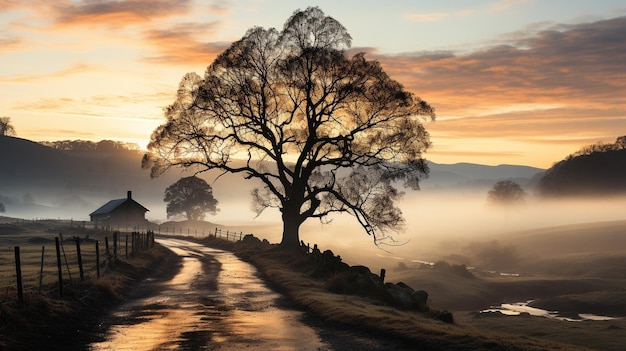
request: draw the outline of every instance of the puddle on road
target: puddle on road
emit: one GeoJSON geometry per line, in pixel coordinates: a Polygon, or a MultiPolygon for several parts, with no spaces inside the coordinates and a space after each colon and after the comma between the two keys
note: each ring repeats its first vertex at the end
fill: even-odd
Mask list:
{"type": "Polygon", "coordinates": [[[182,240],[167,239],[158,241],[184,258],[180,272],[171,280],[162,284],[147,282],[153,286],[154,296],[133,301],[121,307],[114,317],[117,322],[105,334],[105,341],[89,345],[92,351],[117,350],[237,350],[243,348],[250,350],[328,350],[329,346],[323,343],[313,329],[300,322],[301,312],[283,309],[277,306],[282,296],[272,291],[256,275],[256,269],[249,264],[239,260],[231,253],[209,248],[182,240]],[[203,276],[203,260],[210,256],[222,263],[218,278],[217,290],[212,290],[197,283],[203,276]]]}

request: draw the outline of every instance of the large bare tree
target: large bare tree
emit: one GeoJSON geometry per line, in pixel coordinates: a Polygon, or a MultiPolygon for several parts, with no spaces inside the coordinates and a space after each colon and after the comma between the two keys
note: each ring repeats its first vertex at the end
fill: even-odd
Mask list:
{"type": "Polygon", "coordinates": [[[180,84],[176,101],[165,109],[166,121],[153,132],[143,164],[156,177],[172,166],[198,167],[199,171],[217,169],[227,173],[237,173],[260,180],[263,186],[253,191],[253,207],[258,214],[270,207],[281,209],[283,225],[282,247],[292,249],[299,247],[299,228],[307,218],[317,218],[325,222],[335,212],[352,214],[363,228],[377,243],[390,238],[389,230],[401,229],[405,221],[395,201],[403,194],[396,189],[401,184],[417,190],[419,180],[429,172],[421,154],[431,145],[422,121],[435,118],[434,109],[388,76],[378,62],[367,60],[362,52],[351,57],[345,54],[351,43],[351,37],[343,26],[316,7],[294,12],[281,31],[256,27],[250,29],[242,39],[234,43],[209,66],[203,78],[193,73],[186,74],[180,84]]]}

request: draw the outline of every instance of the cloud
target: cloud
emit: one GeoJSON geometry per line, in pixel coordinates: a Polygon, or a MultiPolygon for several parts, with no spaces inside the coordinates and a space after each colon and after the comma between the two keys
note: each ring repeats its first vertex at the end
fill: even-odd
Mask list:
{"type": "Polygon", "coordinates": [[[125,26],[129,24],[143,23],[151,21],[158,18],[167,17],[187,13],[191,8],[191,0],[91,0],[93,1],[67,2],[55,6],[57,13],[56,22],[63,25],[82,25],[103,24],[117,26],[125,26]]]}
{"type": "Polygon", "coordinates": [[[21,45],[23,41],[22,39],[14,38],[0,38],[0,53],[5,52],[13,51],[21,45]]]}
{"type": "Polygon", "coordinates": [[[405,18],[410,21],[421,22],[436,22],[440,21],[449,17],[463,17],[471,15],[475,11],[473,10],[466,9],[450,13],[436,12],[438,13],[410,13],[405,15],[405,18]]]}
{"type": "Polygon", "coordinates": [[[498,12],[505,11],[511,8],[530,3],[534,2],[536,0],[502,0],[495,3],[491,4],[487,7],[488,12],[498,12]]]}
{"type": "Polygon", "coordinates": [[[526,103],[557,104],[565,103],[575,106],[585,106],[592,105],[600,108],[626,105],[626,86],[621,82],[626,81],[626,48],[623,44],[623,39],[626,35],[626,16],[597,22],[554,27],[540,32],[535,36],[522,38],[508,44],[485,48],[468,54],[457,55],[452,52],[419,53],[390,56],[377,56],[393,77],[402,77],[401,81],[412,90],[418,93],[433,96],[452,113],[500,105],[526,103]]]}
{"type": "MultiPolygon", "coordinates": [[[[434,140],[452,141],[457,138],[464,138],[473,145],[479,145],[487,140],[515,143],[528,142],[544,146],[557,141],[563,147],[574,146],[571,152],[582,145],[600,140],[613,140],[626,130],[626,68],[626,47],[623,42],[626,37],[626,16],[586,23],[570,24],[538,24],[534,29],[526,28],[518,33],[510,33],[496,45],[461,54],[452,51],[407,53],[399,55],[386,55],[368,49],[368,55],[378,59],[390,75],[435,107],[439,120],[428,127],[434,140]]],[[[506,153],[510,150],[503,146],[498,150],[506,153]]],[[[459,147],[454,152],[464,151],[459,147]]]]}
{"type": "Polygon", "coordinates": [[[0,0],[0,13],[15,9],[16,8],[21,8],[25,6],[21,1],[17,0],[0,0]]]}
{"type": "Polygon", "coordinates": [[[152,56],[144,58],[147,62],[163,64],[197,64],[208,65],[221,52],[228,47],[229,43],[211,42],[206,42],[201,39],[213,36],[213,32],[220,22],[211,22],[207,23],[186,23],[178,24],[166,29],[155,29],[144,32],[144,39],[159,52],[159,56],[152,56]]]}
{"type": "Polygon", "coordinates": [[[2,76],[0,76],[0,82],[26,83],[48,79],[61,78],[74,75],[83,74],[89,72],[94,72],[106,70],[102,67],[97,65],[93,65],[84,63],[77,63],[67,68],[46,74],[30,75],[2,76]]]}
{"type": "Polygon", "coordinates": [[[232,6],[229,1],[215,1],[215,2],[209,5],[209,10],[210,8],[211,13],[216,14],[214,15],[224,16],[230,13],[231,12],[231,8],[232,6]]]}
{"type": "Polygon", "coordinates": [[[15,104],[11,108],[16,111],[32,111],[44,114],[49,113],[60,114],[66,116],[79,116],[101,118],[132,118],[138,120],[160,120],[162,117],[161,109],[164,103],[173,100],[173,96],[171,92],[155,92],[151,94],[143,93],[136,93],[125,95],[95,95],[82,98],[40,98],[35,100],[15,104]]]}

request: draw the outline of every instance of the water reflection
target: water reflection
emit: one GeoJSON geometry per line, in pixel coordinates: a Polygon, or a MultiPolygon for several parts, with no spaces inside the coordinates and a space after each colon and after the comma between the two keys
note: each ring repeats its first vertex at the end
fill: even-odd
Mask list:
{"type": "Polygon", "coordinates": [[[159,240],[164,245],[183,257],[182,267],[172,280],[164,282],[152,281],[143,283],[141,288],[149,290],[150,296],[127,303],[114,313],[112,327],[106,332],[104,341],[90,345],[92,351],[112,350],[224,350],[232,350],[244,348],[248,350],[323,350],[328,348],[319,338],[313,329],[300,322],[301,312],[279,307],[282,296],[269,289],[257,275],[254,267],[238,259],[230,253],[181,240],[159,240]],[[211,259],[217,267],[212,273],[217,274],[217,284],[210,279],[211,259]]]}
{"type": "Polygon", "coordinates": [[[529,306],[529,304],[534,300],[530,300],[525,302],[509,303],[504,303],[499,306],[479,311],[482,313],[499,313],[510,316],[516,316],[524,314],[535,316],[558,319],[565,321],[581,321],[586,320],[603,321],[617,319],[614,317],[602,316],[590,314],[577,314],[578,318],[574,318],[560,315],[558,311],[550,311],[529,306]]]}

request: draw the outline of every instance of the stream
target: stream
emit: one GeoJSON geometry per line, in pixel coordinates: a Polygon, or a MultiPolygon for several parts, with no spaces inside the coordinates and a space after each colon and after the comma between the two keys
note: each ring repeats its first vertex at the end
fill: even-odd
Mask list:
{"type": "Polygon", "coordinates": [[[603,321],[617,319],[614,317],[602,316],[590,314],[578,314],[578,318],[573,318],[570,316],[561,316],[558,311],[550,311],[529,306],[529,304],[534,300],[529,300],[529,301],[513,303],[504,303],[499,306],[493,306],[489,309],[481,310],[480,313],[500,313],[504,315],[513,316],[524,314],[528,314],[532,316],[537,316],[575,322],[576,321],[592,320],[595,321],[603,321]]]}

